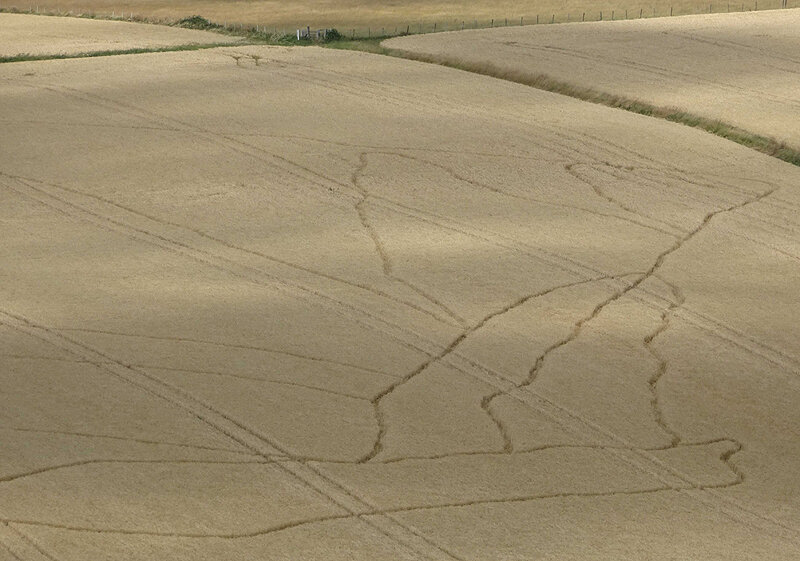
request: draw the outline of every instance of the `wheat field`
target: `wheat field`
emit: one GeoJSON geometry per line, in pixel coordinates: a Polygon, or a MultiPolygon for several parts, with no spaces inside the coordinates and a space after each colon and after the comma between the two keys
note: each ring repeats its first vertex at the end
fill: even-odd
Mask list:
{"type": "Polygon", "coordinates": [[[800,169],[698,130],[448,68],[375,55],[307,47],[227,46],[209,50],[1,64],[0,72],[0,416],[0,559],[117,560],[458,560],[521,559],[710,560],[797,559],[800,548],[800,383],[800,309],[796,279],[800,278],[800,169]]]}
{"type": "MultiPolygon", "coordinates": [[[[437,30],[476,26],[481,27],[512,25],[540,23],[575,21],[584,17],[588,20],[633,18],[702,13],[775,9],[782,6],[782,0],[711,0],[501,0],[490,2],[475,0],[425,1],[418,0],[399,2],[388,0],[297,0],[290,2],[275,0],[44,0],[38,4],[16,0],[0,3],[5,8],[89,14],[116,15],[132,14],[144,18],[174,20],[198,14],[220,24],[264,26],[273,31],[291,33],[297,28],[309,26],[316,28],[337,28],[344,33],[354,32],[362,36],[371,28],[371,34],[432,31],[435,23],[437,30]]],[[[798,7],[797,0],[789,0],[789,7],[798,7]]]]}
{"type": "Polygon", "coordinates": [[[800,34],[800,8],[757,13],[703,15],[647,20],[485,30],[396,38],[383,42],[384,46],[415,55],[461,65],[499,76],[512,75],[517,79],[545,76],[563,83],[645,102],[658,107],[674,108],[734,125],[749,131],[800,147],[800,78],[800,34]]]}
{"type": "Polygon", "coordinates": [[[202,31],[151,25],[144,25],[118,21],[110,21],[75,18],[41,17],[35,15],[0,13],[0,57],[12,57],[20,55],[31,55],[35,56],[80,54],[102,51],[175,47],[179,46],[236,43],[241,39],[202,31]]]}

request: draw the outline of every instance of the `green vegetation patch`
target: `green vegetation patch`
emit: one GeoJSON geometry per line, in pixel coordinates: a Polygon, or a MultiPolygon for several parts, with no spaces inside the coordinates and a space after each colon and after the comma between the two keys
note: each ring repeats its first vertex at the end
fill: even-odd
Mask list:
{"type": "Polygon", "coordinates": [[[222,25],[214,23],[199,15],[195,15],[190,17],[184,18],[176,22],[174,26],[198,30],[217,30],[222,28],[222,25]]]}
{"type": "Polygon", "coordinates": [[[220,43],[214,43],[212,44],[190,44],[164,47],[144,48],[136,48],[121,50],[110,50],[65,54],[52,54],[34,55],[25,53],[8,56],[0,56],[0,63],[7,63],[48,60],[82,58],[110,56],[149,53],[183,51],[190,51],[201,50],[220,47],[225,45],[220,43]]]}
{"type": "MultiPolygon", "coordinates": [[[[545,74],[535,74],[501,68],[489,63],[475,63],[393,49],[388,49],[380,45],[380,40],[352,40],[348,46],[338,48],[355,48],[359,43],[364,43],[364,51],[435,64],[509,81],[564,95],[585,101],[648,116],[659,118],[703,130],[800,167],[800,150],[775,139],[759,135],[721,121],[704,117],[674,108],[656,106],[639,100],[586,88],[555,80],[545,74]]],[[[333,44],[328,46],[337,47],[333,44]]]]}

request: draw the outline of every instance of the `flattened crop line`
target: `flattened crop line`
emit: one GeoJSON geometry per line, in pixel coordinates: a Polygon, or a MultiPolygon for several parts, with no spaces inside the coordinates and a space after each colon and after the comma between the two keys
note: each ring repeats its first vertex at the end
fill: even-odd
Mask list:
{"type": "MultiPolygon", "coordinates": [[[[612,275],[610,273],[576,260],[533,246],[514,238],[490,229],[480,228],[422,209],[406,205],[378,195],[373,195],[374,199],[384,201],[387,208],[421,221],[429,223],[487,243],[537,259],[544,263],[580,278],[590,275],[612,275]]],[[[698,328],[772,364],[795,374],[800,374],[800,360],[779,349],[774,348],[745,334],[702,312],[684,306],[676,311],[676,315],[698,328]]],[[[661,298],[644,287],[639,287],[640,292],[660,300],[661,298]]],[[[762,182],[776,191],[779,187],[771,183],[762,182]]],[[[759,203],[766,203],[771,199],[761,199],[759,203]]],[[[638,296],[630,296],[640,301],[638,296]]],[[[757,195],[753,193],[750,197],[757,195]]]]}
{"type": "Polygon", "coordinates": [[[242,460],[238,461],[232,460],[171,460],[165,459],[161,460],[127,459],[95,459],[83,460],[39,468],[25,472],[12,474],[5,476],[0,476],[0,483],[6,483],[45,473],[66,469],[88,465],[105,464],[193,464],[212,465],[216,464],[231,465],[251,465],[255,464],[264,465],[270,465],[281,459],[286,459],[286,456],[276,456],[268,460],[262,457],[258,460],[242,460]]]}
{"type": "Polygon", "coordinates": [[[608,202],[626,212],[660,224],[672,230],[670,231],[651,226],[649,227],[667,234],[674,238],[679,236],[685,234],[685,230],[671,223],[642,213],[609,195],[596,183],[584,177],[575,169],[578,164],[566,164],[564,168],[566,172],[579,181],[589,186],[598,197],[608,202]]]}
{"type": "Polygon", "coordinates": [[[354,188],[360,193],[361,197],[355,204],[355,208],[362,226],[367,232],[375,247],[376,252],[381,260],[383,273],[386,278],[404,285],[421,296],[462,327],[467,324],[466,320],[460,316],[439,300],[415,284],[401,277],[394,273],[392,261],[385,246],[381,240],[377,230],[370,220],[365,207],[371,195],[365,186],[360,182],[360,178],[368,166],[367,152],[360,152],[359,157],[359,164],[351,176],[351,182],[354,188]]]}
{"type": "Polygon", "coordinates": [[[249,376],[225,372],[206,370],[201,370],[182,368],[162,367],[144,364],[132,364],[132,366],[139,368],[181,373],[227,377],[251,381],[266,384],[282,385],[292,387],[296,387],[314,391],[361,401],[368,401],[369,398],[316,386],[295,382],[280,380],[260,378],[255,376],[249,376]]]}
{"type": "MultiPolygon", "coordinates": [[[[97,350],[19,315],[0,309],[0,323],[88,361],[110,374],[156,398],[186,412],[196,419],[267,460],[276,455],[285,455],[291,460],[293,455],[286,446],[250,427],[179,387],[174,386],[151,374],[121,362],[97,350]]],[[[273,463],[291,477],[295,478],[315,492],[326,498],[329,502],[423,559],[461,559],[435,542],[420,531],[389,514],[382,514],[375,518],[364,516],[378,509],[323,472],[307,463],[299,461],[287,461],[273,463]]]]}
{"type": "MultiPolygon", "coordinates": [[[[26,428],[0,426],[0,432],[5,431],[36,433],[52,435],[58,435],[71,436],[83,438],[91,438],[108,439],[163,446],[180,447],[192,449],[212,451],[218,451],[237,454],[248,454],[241,450],[189,444],[162,441],[141,439],[121,436],[96,434],[88,433],[26,428]]],[[[80,362],[94,365],[94,362],[89,360],[81,360],[80,362]]]]}
{"type": "Polygon", "coordinates": [[[430,357],[415,369],[399,380],[386,388],[372,399],[374,409],[379,428],[379,432],[371,451],[357,462],[366,463],[375,458],[383,448],[383,439],[388,429],[385,417],[381,407],[381,401],[401,386],[405,384],[434,364],[440,361],[456,350],[463,341],[495,318],[511,311],[533,299],[543,296],[562,289],[598,281],[603,278],[584,279],[546,289],[537,293],[525,296],[510,304],[498,310],[492,312],[463,332],[435,356],[430,357]]]}
{"type": "MultiPolygon", "coordinates": [[[[394,156],[423,164],[442,170],[456,180],[480,189],[488,191],[502,196],[526,201],[546,206],[576,210],[593,215],[627,222],[646,229],[657,231],[672,237],[677,237],[674,233],[650,224],[624,216],[604,212],[579,205],[550,201],[542,198],[510,192],[483,182],[469,178],[459,173],[451,167],[432,161],[420,156],[415,156],[395,151],[383,150],[372,150],[363,154],[377,154],[394,156]]],[[[623,207],[614,201],[614,204],[627,213],[632,214],[658,222],[663,222],[630,209],[623,207]]],[[[564,163],[565,169],[569,172],[576,163],[564,163]]],[[[676,228],[673,224],[663,223],[675,230],[676,228]]]]}
{"type": "Polygon", "coordinates": [[[318,362],[335,366],[348,368],[374,374],[390,377],[397,377],[382,371],[345,362],[309,355],[260,346],[216,341],[183,337],[173,337],[126,333],[104,330],[61,327],[57,327],[57,331],[68,331],[88,333],[92,333],[122,337],[149,339],[164,341],[216,346],[234,349],[253,350],[266,353],[282,355],[313,362],[318,362]]]}
{"type": "MultiPolygon", "coordinates": [[[[325,182],[347,189],[353,187],[319,173],[279,154],[274,154],[262,148],[243,141],[232,136],[227,136],[169,117],[164,117],[150,111],[71,88],[37,85],[43,88],[84,101],[88,101],[121,110],[135,117],[160,124],[170,122],[182,128],[174,129],[192,134],[222,146],[227,149],[257,160],[262,164],[268,164],[301,180],[302,184],[310,183],[327,190],[325,182]],[[289,170],[273,162],[265,162],[264,155],[293,169],[289,170]]],[[[31,181],[102,202],[161,225],[177,228],[210,240],[226,248],[265,259],[265,260],[306,272],[319,277],[345,284],[408,307],[418,312],[429,316],[442,323],[451,324],[452,320],[445,318],[417,304],[368,285],[348,280],[267,254],[235,245],[212,235],[202,230],[148,215],[110,200],[63,186],[6,174],[1,174],[19,181],[31,181]]],[[[340,305],[352,308],[355,306],[338,301],[340,305]]],[[[336,301],[318,292],[317,296],[336,301]]],[[[312,290],[300,285],[294,285],[302,290],[312,290]]],[[[353,197],[359,197],[357,190],[353,197]]]]}
{"type": "Polygon", "coordinates": [[[17,528],[10,522],[4,520],[0,522],[0,545],[7,550],[11,552],[12,556],[20,561],[60,561],[55,557],[46,551],[21,530],[17,528]]]}
{"type": "Polygon", "coordinates": [[[34,195],[9,185],[5,187],[12,190],[62,214],[93,224],[100,228],[125,235],[131,239],[152,245],[183,256],[251,283],[289,292],[291,297],[306,301],[310,306],[315,304],[310,300],[315,299],[317,304],[344,318],[369,330],[378,330],[398,344],[410,350],[429,356],[434,353],[429,339],[410,329],[343,301],[326,295],[312,288],[288,282],[280,277],[255,267],[224,257],[150,230],[130,225],[122,221],[86,209],[81,206],[56,196],[43,189],[34,187],[17,180],[22,185],[38,194],[34,195]],[[409,342],[403,335],[416,339],[417,343],[409,342]],[[48,201],[37,198],[43,195],[52,200],[48,201]],[[349,310],[351,314],[345,314],[349,310]]]}
{"type": "Polygon", "coordinates": [[[658,384],[667,371],[668,365],[663,355],[654,348],[653,341],[668,329],[672,312],[685,303],[685,298],[677,285],[667,282],[663,278],[653,275],[670,288],[675,299],[662,312],[660,325],[651,333],[646,336],[643,342],[646,349],[656,360],[658,365],[655,371],[648,381],[649,388],[651,395],[651,407],[655,421],[662,431],[671,436],[671,446],[676,447],[681,443],[682,437],[666,422],[659,398],[658,384]]]}
{"type": "MultiPolygon", "coordinates": [[[[677,241],[674,245],[657,256],[649,270],[632,283],[597,305],[590,314],[576,323],[571,333],[565,338],[551,346],[539,357],[529,373],[528,379],[512,388],[496,392],[488,401],[487,408],[493,399],[501,395],[511,395],[512,391],[525,390],[557,410],[573,417],[603,434],[631,447],[623,438],[586,418],[561,406],[531,388],[538,373],[551,353],[575,340],[580,334],[584,326],[593,320],[609,305],[638,287],[646,280],[654,276],[668,257],[679,250],[688,242],[707,227],[717,215],[736,211],[758,202],[778,191],[779,187],[774,187],[740,203],[708,213],[696,228],[677,241]]],[[[694,483],[690,477],[660,460],[642,452],[639,454],[645,462],[658,466],[669,474],[691,485],[691,490],[681,489],[694,499],[711,509],[741,524],[765,532],[764,524],[776,530],[773,535],[797,544],[800,531],[769,515],[755,511],[733,498],[721,494],[712,486],[702,486],[694,483]],[[702,494],[696,494],[691,491],[702,491],[702,494]]],[[[662,477],[650,469],[645,469],[664,482],[662,477]]]]}
{"type": "MultiPolygon", "coordinates": [[[[732,444],[735,449],[729,456],[727,452],[720,457],[727,462],[731,456],[741,450],[741,445],[738,441],[728,438],[719,438],[707,440],[688,442],[681,442],[675,445],[669,445],[650,447],[627,446],[623,444],[614,445],[610,444],[550,444],[514,450],[515,455],[530,454],[543,451],[576,449],[581,450],[615,450],[635,452],[657,452],[680,448],[704,446],[725,442],[732,444]]],[[[374,462],[378,464],[393,464],[397,463],[429,461],[476,456],[493,457],[501,457],[510,455],[507,451],[486,450],[480,451],[455,452],[424,456],[406,456],[374,462]]],[[[727,466],[739,479],[743,479],[743,475],[731,465],[727,466]]],[[[354,463],[333,461],[329,463],[354,463]]]]}

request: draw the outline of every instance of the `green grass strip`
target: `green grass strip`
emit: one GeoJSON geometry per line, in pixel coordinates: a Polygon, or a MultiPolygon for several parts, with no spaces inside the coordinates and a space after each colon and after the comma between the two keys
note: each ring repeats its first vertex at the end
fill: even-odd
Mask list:
{"type": "MultiPolygon", "coordinates": [[[[176,26],[217,31],[227,35],[244,37],[247,41],[233,44],[238,46],[258,44],[293,46],[315,45],[335,49],[360,51],[439,65],[504,80],[571,97],[592,103],[658,118],[700,129],[800,167],[800,150],[776,139],[756,134],[722,121],[697,115],[676,108],[660,107],[638,100],[579,86],[556,80],[546,75],[506,69],[487,63],[476,63],[388,48],[380,44],[390,36],[348,39],[336,33],[336,39],[325,42],[318,42],[305,39],[297,41],[294,36],[280,36],[248,30],[233,32],[200,16],[193,16],[170,24],[176,26]]],[[[138,48],[123,50],[111,50],[70,54],[40,55],[21,54],[12,56],[0,57],[0,63],[95,57],[134,54],[199,50],[225,46],[225,42],[209,44],[193,44],[156,48],[138,48]]],[[[149,21],[140,17],[139,21],[149,21]]]]}
{"type": "Polygon", "coordinates": [[[82,58],[114,56],[121,55],[151,53],[201,50],[225,46],[240,46],[245,43],[212,43],[208,44],[190,44],[164,47],[142,48],[136,48],[120,50],[111,50],[95,51],[75,53],[48,54],[36,55],[24,53],[10,56],[0,56],[0,63],[5,63],[82,58]]]}
{"type": "Polygon", "coordinates": [[[335,41],[324,45],[323,47],[350,50],[357,50],[434,64],[500,79],[571,97],[592,103],[628,111],[634,113],[663,119],[703,130],[800,167],[800,150],[776,139],[759,135],[722,121],[697,115],[676,108],[660,107],[638,100],[579,86],[556,80],[546,75],[514,70],[505,69],[489,63],[476,63],[444,57],[422,54],[383,47],[381,43],[385,38],[372,38],[335,41]]]}

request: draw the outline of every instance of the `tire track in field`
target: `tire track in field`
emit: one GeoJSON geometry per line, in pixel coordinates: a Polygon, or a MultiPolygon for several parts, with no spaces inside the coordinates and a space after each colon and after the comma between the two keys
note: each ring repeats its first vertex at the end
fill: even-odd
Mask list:
{"type": "MultiPolygon", "coordinates": [[[[244,454],[242,450],[182,443],[178,443],[156,440],[141,439],[130,437],[79,432],[30,428],[22,427],[0,425],[0,432],[5,431],[9,431],[52,435],[65,436],[71,436],[85,438],[117,440],[145,444],[186,448],[207,451],[218,451],[236,454],[244,454]]],[[[80,361],[87,364],[94,364],[87,360],[80,361]]]]}
{"type": "Polygon", "coordinates": [[[6,188],[29,198],[57,212],[78,220],[82,220],[102,229],[117,233],[121,233],[133,240],[149,244],[180,255],[254,284],[287,292],[291,298],[307,301],[313,307],[312,299],[320,306],[349,321],[371,330],[377,329],[400,345],[412,351],[429,355],[436,347],[431,344],[430,339],[414,331],[342,301],[333,298],[305,286],[289,283],[272,274],[195,247],[189,244],[158,233],[152,230],[129,225],[123,221],[108,217],[56,196],[46,191],[18,181],[24,188],[16,188],[6,184],[6,188]],[[409,342],[404,336],[409,337],[417,343],[409,342]],[[26,192],[25,188],[35,193],[26,192]],[[42,200],[42,196],[50,200],[42,200]]]}
{"type": "MultiPolygon", "coordinates": [[[[182,410],[217,432],[221,433],[257,455],[266,459],[276,455],[292,457],[292,453],[275,440],[244,424],[231,416],[185,391],[130,365],[126,365],[101,352],[24,317],[5,310],[0,310],[0,323],[90,362],[103,371],[174,407],[182,410]]],[[[451,559],[460,559],[411,526],[404,523],[390,514],[382,514],[375,519],[366,517],[364,513],[378,509],[367,501],[308,463],[292,461],[274,463],[287,474],[323,497],[333,505],[381,533],[388,539],[422,558],[429,559],[440,559],[444,556],[451,559]]]]}
{"type": "MultiPolygon", "coordinates": [[[[777,187],[744,201],[724,208],[707,213],[699,225],[679,239],[668,249],[660,253],[647,271],[625,288],[618,290],[597,305],[590,314],[577,322],[572,331],[568,336],[550,346],[538,357],[527,378],[517,386],[518,389],[528,387],[534,383],[539,372],[550,354],[574,341],[581,333],[584,326],[595,319],[606,307],[640,286],[645,281],[654,277],[668,257],[678,251],[688,242],[703,231],[716,216],[727,213],[733,212],[755,203],[777,191],[777,187]]],[[[481,406],[488,412],[493,400],[505,394],[501,391],[484,398],[481,406]]],[[[646,345],[650,342],[646,339],[646,345]]]]}
{"type": "Polygon", "coordinates": [[[213,242],[223,248],[232,250],[263,259],[269,262],[284,266],[361,290],[369,292],[380,297],[408,307],[416,311],[430,316],[438,321],[448,323],[442,317],[422,307],[381,290],[362,283],[355,282],[283,259],[266,253],[238,246],[195,227],[157,217],[118,203],[110,199],[76,189],[31,178],[6,174],[0,171],[0,177],[4,177],[24,183],[34,183],[97,201],[102,204],[111,206],[135,217],[139,217],[164,227],[173,228],[195,235],[213,242]]]}
{"type": "MultiPolygon", "coordinates": [[[[140,119],[144,119],[156,123],[171,122],[178,127],[177,131],[192,134],[209,142],[220,145],[244,156],[257,159],[261,164],[270,166],[287,173],[302,185],[309,183],[316,186],[323,193],[328,193],[331,185],[352,193],[352,197],[356,198],[361,195],[352,186],[317,172],[292,160],[231,136],[225,136],[210,130],[144,109],[71,88],[64,87],[35,85],[35,86],[93,104],[123,112],[140,119]],[[272,161],[265,160],[264,155],[272,161]]],[[[95,199],[155,222],[182,229],[214,242],[224,247],[252,255],[326,279],[372,293],[382,298],[394,301],[446,323],[451,321],[413,303],[371,286],[345,279],[271,255],[238,246],[199,229],[158,218],[119,204],[108,199],[59,185],[49,184],[36,180],[4,174],[12,179],[34,181],[95,199]]],[[[331,204],[332,200],[329,195],[324,201],[331,204]]]]}
{"type": "Polygon", "coordinates": [[[440,361],[456,350],[458,346],[472,334],[481,328],[493,319],[515,309],[531,300],[551,293],[561,289],[597,281],[601,278],[594,278],[574,282],[550,288],[534,294],[528,295],[499,310],[494,311],[464,331],[436,355],[428,358],[416,368],[401,379],[388,386],[371,400],[379,426],[379,432],[371,451],[361,458],[357,463],[365,463],[374,459],[383,450],[383,439],[388,431],[389,427],[381,406],[382,401],[403,385],[408,383],[431,366],[440,361]]]}
{"type": "MultiPolygon", "coordinates": [[[[562,255],[555,254],[546,250],[531,246],[520,240],[495,231],[464,223],[450,217],[445,217],[424,209],[407,205],[373,194],[375,200],[385,200],[388,204],[386,208],[423,222],[428,222],[439,227],[536,259],[550,266],[562,270],[579,278],[592,275],[605,275],[612,276],[609,272],[562,255]]],[[[750,336],[702,312],[683,306],[679,311],[681,318],[696,327],[776,366],[796,375],[800,375],[800,359],[790,355],[750,336]]],[[[641,286],[638,291],[658,301],[662,297],[641,286]]],[[[630,296],[636,300],[648,306],[653,305],[635,295],[630,296]]]]}
{"type": "Polygon", "coordinates": [[[460,316],[441,301],[417,285],[399,276],[394,272],[391,258],[382,241],[376,228],[369,218],[365,206],[370,198],[370,194],[360,181],[360,177],[368,165],[366,152],[362,152],[359,156],[359,165],[352,174],[351,181],[354,188],[360,193],[361,197],[355,204],[355,208],[362,226],[368,234],[374,245],[376,252],[380,259],[384,276],[391,281],[402,284],[418,294],[444,313],[462,327],[466,325],[466,320],[460,316]]]}
{"type": "Polygon", "coordinates": [[[0,546],[9,551],[14,558],[20,561],[59,561],[55,556],[46,551],[37,543],[14,524],[4,520],[0,522],[0,546]]]}
{"type": "MultiPolygon", "coordinates": [[[[693,82],[700,85],[711,86],[732,92],[748,94],[752,94],[754,90],[731,83],[715,81],[691,73],[628,59],[619,59],[595,53],[590,55],[578,50],[559,47],[516,43],[512,42],[508,44],[518,49],[545,52],[580,59],[592,63],[602,62],[612,67],[622,67],[646,74],[663,78],[669,82],[673,82],[676,76],[681,77],[689,82],[693,82]]],[[[800,102],[790,98],[776,95],[766,90],[756,90],[759,95],[772,101],[787,104],[794,107],[800,107],[800,102]]]]}
{"type": "MultiPolygon", "coordinates": [[[[576,210],[580,212],[606,218],[627,222],[636,226],[675,237],[675,233],[641,221],[625,216],[604,212],[584,206],[568,203],[562,203],[528,195],[514,193],[477,180],[472,179],[458,172],[452,167],[432,161],[420,156],[414,156],[394,151],[382,151],[374,150],[362,153],[362,155],[378,155],[391,156],[412,161],[423,165],[432,167],[443,171],[453,178],[476,188],[510,198],[526,201],[545,206],[576,210]]],[[[635,211],[620,207],[625,212],[661,223],[675,230],[675,226],[647,216],[635,211]]],[[[568,163],[563,165],[568,172],[576,164],[568,163]]],[[[615,203],[615,206],[621,206],[615,203]]]]}

